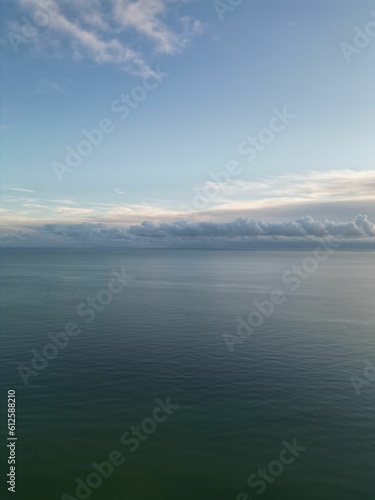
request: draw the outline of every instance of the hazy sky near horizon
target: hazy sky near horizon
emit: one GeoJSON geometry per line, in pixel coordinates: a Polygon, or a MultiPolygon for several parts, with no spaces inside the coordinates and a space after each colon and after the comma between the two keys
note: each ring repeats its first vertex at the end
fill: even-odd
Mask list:
{"type": "Polygon", "coordinates": [[[156,225],[182,220],[219,223],[245,218],[281,223],[310,216],[317,221],[353,222],[359,213],[375,221],[375,169],[374,110],[375,2],[364,0],[203,1],[193,0],[17,0],[4,2],[1,35],[2,60],[1,135],[1,167],[2,219],[5,233],[35,230],[51,224],[104,224],[121,228],[149,221],[156,225]]]}

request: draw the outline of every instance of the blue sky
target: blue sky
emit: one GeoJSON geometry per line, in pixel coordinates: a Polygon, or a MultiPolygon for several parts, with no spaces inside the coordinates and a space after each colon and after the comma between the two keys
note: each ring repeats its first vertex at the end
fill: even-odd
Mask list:
{"type": "MultiPolygon", "coordinates": [[[[375,221],[374,199],[375,173],[374,109],[375,2],[339,0],[272,0],[232,1],[146,0],[44,0],[5,1],[1,37],[3,59],[1,108],[2,222],[6,244],[49,242],[45,227],[94,227],[98,224],[122,229],[148,221],[157,227],[184,219],[192,223],[219,223],[245,218],[283,224],[309,216],[318,223],[330,221],[355,225],[359,213],[375,221]],[[82,131],[98,129],[105,119],[107,128],[99,145],[78,145],[88,139],[82,131]],[[67,148],[89,152],[74,169],[67,161],[67,148]],[[230,163],[237,165],[236,175],[220,174],[230,163]],[[257,140],[256,154],[249,153],[249,137],[257,140]],[[128,106],[127,118],[120,118],[128,106]]],[[[375,228],[373,224],[360,237],[372,239],[375,228]]]]}

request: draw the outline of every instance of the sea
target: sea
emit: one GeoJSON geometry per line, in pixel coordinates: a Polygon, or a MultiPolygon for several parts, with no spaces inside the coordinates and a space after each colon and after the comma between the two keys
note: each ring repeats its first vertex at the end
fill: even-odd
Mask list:
{"type": "Polygon", "coordinates": [[[318,258],[314,251],[189,250],[179,249],[37,249],[7,249],[0,251],[1,313],[1,497],[25,500],[102,500],[278,500],[373,500],[375,492],[375,252],[334,250],[318,258]],[[7,491],[8,454],[10,442],[16,442],[16,494],[7,491]],[[8,439],[7,412],[8,391],[15,396],[16,422],[13,439],[8,439]]]}

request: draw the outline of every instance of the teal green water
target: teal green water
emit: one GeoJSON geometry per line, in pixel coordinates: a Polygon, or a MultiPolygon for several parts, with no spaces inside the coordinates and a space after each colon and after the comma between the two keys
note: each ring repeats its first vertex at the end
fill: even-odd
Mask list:
{"type": "MultiPolygon", "coordinates": [[[[281,280],[283,273],[313,254],[309,252],[275,252],[168,250],[72,250],[1,250],[1,278],[3,302],[1,344],[1,411],[5,410],[7,389],[17,390],[17,495],[20,500],[58,500],[65,493],[76,499],[76,478],[84,479],[95,470],[90,463],[106,461],[113,450],[119,450],[126,460],[88,497],[94,499],[125,500],[208,500],[260,498],[267,500],[373,500],[374,494],[375,381],[368,379],[357,395],[349,377],[363,377],[364,359],[375,363],[374,322],[375,252],[336,252],[295,290],[281,280]],[[230,354],[222,337],[225,332],[236,334],[236,318],[254,310],[253,301],[267,298],[274,288],[282,289],[288,299],[230,354]],[[30,376],[26,388],[17,370],[19,364],[30,366],[32,348],[41,352],[50,332],[58,333],[72,320],[83,330],[36,376],[30,376]],[[157,399],[167,399],[179,406],[133,453],[119,440],[123,433],[152,415],[157,399]],[[121,271],[124,265],[131,280],[88,324],[89,315],[77,316],[77,306],[107,287],[113,270],[121,271]],[[248,477],[279,458],[285,440],[292,444],[294,438],[305,450],[277,476],[271,476],[262,495],[247,483],[248,477]]],[[[5,453],[2,447],[2,488],[5,492],[5,453]]],[[[1,440],[5,443],[5,426],[2,422],[1,440]]]]}

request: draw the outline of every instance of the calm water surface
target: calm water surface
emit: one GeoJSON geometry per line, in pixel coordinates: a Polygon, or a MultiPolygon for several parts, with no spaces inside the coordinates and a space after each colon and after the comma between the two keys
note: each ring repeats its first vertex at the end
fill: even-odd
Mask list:
{"type": "MultiPolygon", "coordinates": [[[[362,388],[362,393],[357,395],[349,378],[353,375],[363,377],[364,360],[375,362],[374,326],[375,322],[375,252],[336,252],[294,291],[280,279],[284,272],[313,254],[309,252],[198,251],[194,250],[71,250],[1,250],[2,322],[1,327],[1,376],[2,414],[6,404],[6,390],[13,388],[17,390],[17,498],[31,500],[60,499],[63,492],[75,497],[76,477],[84,480],[93,470],[91,463],[105,461],[113,450],[120,450],[126,460],[89,498],[114,500],[234,500],[242,492],[255,500],[259,495],[247,483],[248,477],[278,458],[285,440],[307,448],[261,493],[262,500],[374,500],[375,380],[362,388]],[[274,288],[280,288],[288,298],[251,336],[229,353],[222,334],[236,334],[236,318],[254,310],[253,301],[265,299],[274,288]],[[69,321],[75,321],[83,330],[36,376],[30,377],[26,388],[16,368],[21,364],[30,366],[33,348],[41,353],[50,333],[62,332],[69,321]],[[167,398],[180,407],[133,453],[119,441],[122,434],[151,415],[157,398],[167,398]],[[88,316],[77,316],[77,306],[107,287],[113,272],[125,267],[132,280],[87,324],[88,316]]],[[[4,448],[1,458],[5,470],[4,448]]]]}

